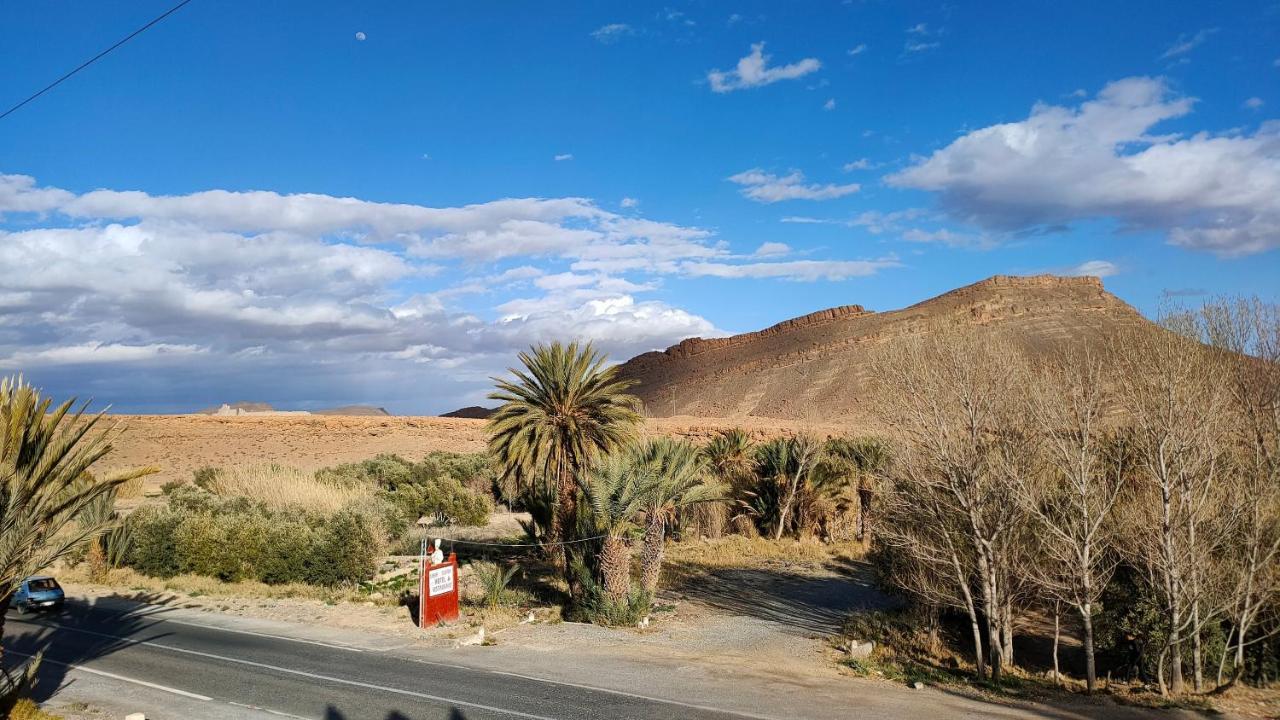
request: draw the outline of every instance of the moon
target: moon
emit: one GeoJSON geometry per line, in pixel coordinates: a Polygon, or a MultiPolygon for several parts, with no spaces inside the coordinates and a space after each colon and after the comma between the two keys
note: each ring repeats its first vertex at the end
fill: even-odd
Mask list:
{"type": "Polygon", "coordinates": [[[355,32],[355,38],[359,41],[365,41],[367,37],[366,33],[362,31],[355,32]]]}

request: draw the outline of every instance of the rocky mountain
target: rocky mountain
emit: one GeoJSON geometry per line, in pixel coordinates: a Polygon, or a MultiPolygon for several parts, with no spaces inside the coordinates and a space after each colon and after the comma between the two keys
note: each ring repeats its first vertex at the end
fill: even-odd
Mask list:
{"type": "Polygon", "coordinates": [[[1044,275],[1031,277],[996,276],[899,310],[875,313],[859,305],[840,306],[789,320],[760,331],[718,339],[688,339],[663,351],[642,354],[621,365],[620,374],[637,381],[632,391],[644,402],[647,414],[654,417],[687,416],[723,418],[761,417],[810,422],[863,422],[868,416],[862,406],[865,388],[876,381],[867,368],[871,350],[882,343],[943,325],[963,327],[967,332],[1008,335],[1034,355],[1077,344],[1095,344],[1122,327],[1148,323],[1135,309],[1107,291],[1097,277],[1061,277],[1044,275]]]}
{"type": "Polygon", "coordinates": [[[469,406],[440,415],[440,417],[449,418],[478,419],[487,419],[496,410],[479,406],[469,406]]]}
{"type": "Polygon", "coordinates": [[[317,415],[356,416],[389,416],[393,414],[381,407],[365,405],[349,405],[312,411],[312,414],[317,415]]]}

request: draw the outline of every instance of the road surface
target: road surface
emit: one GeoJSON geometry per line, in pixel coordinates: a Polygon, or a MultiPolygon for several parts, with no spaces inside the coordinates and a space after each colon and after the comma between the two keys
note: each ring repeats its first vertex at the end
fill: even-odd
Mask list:
{"type": "MultiPolygon", "coordinates": [[[[378,648],[364,648],[248,632],[164,618],[164,613],[140,614],[101,609],[72,603],[60,616],[20,616],[10,613],[5,633],[5,651],[11,662],[44,650],[40,691],[47,693],[82,674],[146,689],[146,697],[164,697],[200,717],[237,717],[255,710],[277,716],[331,720],[512,720],[584,720],[590,718],[733,720],[754,716],[745,714],[542,680],[497,671],[432,661],[378,648]]],[[[144,708],[148,718],[177,717],[173,710],[144,708]]]]}

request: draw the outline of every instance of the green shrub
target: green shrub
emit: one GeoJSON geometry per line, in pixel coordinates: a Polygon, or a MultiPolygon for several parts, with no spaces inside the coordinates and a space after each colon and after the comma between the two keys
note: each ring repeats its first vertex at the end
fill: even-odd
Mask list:
{"type": "Polygon", "coordinates": [[[166,507],[144,506],[133,512],[126,521],[132,531],[133,539],[126,563],[146,575],[166,578],[177,575],[179,571],[175,530],[185,515],[166,507]]]}
{"type": "Polygon", "coordinates": [[[471,568],[480,584],[483,593],[482,602],[486,607],[496,607],[507,602],[511,594],[507,587],[519,568],[517,564],[505,565],[494,562],[483,561],[471,563],[471,568]]]}
{"type": "Polygon", "coordinates": [[[395,455],[380,455],[370,460],[322,469],[316,473],[316,480],[342,486],[366,484],[381,489],[380,496],[397,508],[400,520],[399,532],[389,532],[394,537],[404,532],[403,527],[425,516],[433,519],[439,524],[480,525],[487,523],[494,503],[487,490],[496,480],[486,455],[481,454],[469,455],[433,452],[420,463],[414,463],[395,455]],[[483,491],[471,490],[465,483],[481,486],[483,491]]]}
{"type": "Polygon", "coordinates": [[[367,579],[373,575],[376,570],[379,543],[372,523],[367,515],[351,510],[344,510],[327,519],[323,528],[318,533],[312,554],[312,563],[306,581],[318,585],[335,585],[367,579]]]}
{"type": "Polygon", "coordinates": [[[133,539],[127,563],[144,574],[163,577],[189,573],[214,577],[228,582],[253,579],[272,584],[303,582],[329,586],[354,583],[372,577],[376,570],[376,560],[384,545],[383,518],[376,514],[388,510],[385,504],[358,503],[328,515],[294,508],[271,508],[244,498],[222,498],[192,486],[177,489],[169,494],[169,507],[141,507],[128,520],[133,539]]]}

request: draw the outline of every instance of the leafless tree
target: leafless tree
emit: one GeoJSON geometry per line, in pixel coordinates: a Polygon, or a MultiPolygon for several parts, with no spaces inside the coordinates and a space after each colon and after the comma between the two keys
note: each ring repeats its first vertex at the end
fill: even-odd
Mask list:
{"type": "Polygon", "coordinates": [[[1044,459],[1043,471],[1019,486],[1019,498],[1031,517],[1038,560],[1024,565],[1024,570],[1056,609],[1063,602],[1081,617],[1088,692],[1097,688],[1093,621],[1099,600],[1116,567],[1117,559],[1108,530],[1112,512],[1121,496],[1129,463],[1127,443],[1108,427],[1109,401],[1102,360],[1088,353],[1070,353],[1041,369],[1027,398],[1044,459]]]}
{"type": "Polygon", "coordinates": [[[888,495],[893,496],[895,534],[912,555],[934,568],[950,566],[949,596],[960,595],[975,627],[975,649],[981,646],[977,625],[979,614],[985,623],[991,679],[1000,681],[1012,637],[1006,632],[1013,610],[1012,578],[1023,512],[1013,498],[1014,488],[1030,470],[1028,444],[1032,442],[1023,414],[1026,404],[1018,399],[1025,389],[1027,373],[1023,356],[1009,341],[939,330],[920,337],[901,340],[881,350],[876,361],[876,376],[880,378],[882,394],[876,406],[900,445],[900,455],[894,462],[888,495]]]}
{"type": "Polygon", "coordinates": [[[1234,647],[1233,672],[1227,684],[1235,684],[1244,670],[1245,648],[1280,630],[1276,625],[1262,633],[1256,632],[1265,611],[1280,602],[1280,308],[1251,298],[1208,302],[1197,312],[1183,316],[1182,331],[1223,352],[1219,357],[1221,373],[1231,393],[1230,441],[1233,457],[1224,511],[1233,523],[1227,547],[1220,560],[1220,571],[1228,573],[1229,595],[1226,612],[1232,629],[1219,664],[1218,683],[1222,684],[1226,654],[1234,647]]]}
{"type": "Polygon", "coordinates": [[[1187,639],[1192,642],[1193,669],[1197,690],[1202,682],[1201,630],[1212,618],[1215,610],[1205,604],[1211,590],[1208,566],[1213,548],[1210,532],[1216,511],[1223,452],[1228,397],[1213,358],[1200,344],[1171,331],[1134,330],[1117,339],[1110,359],[1118,372],[1119,398],[1131,427],[1136,462],[1134,502],[1126,510],[1126,522],[1133,531],[1127,544],[1136,562],[1147,567],[1164,604],[1167,639],[1161,655],[1169,660],[1170,676],[1166,685],[1162,661],[1157,674],[1162,691],[1184,691],[1182,645],[1187,639]]]}

